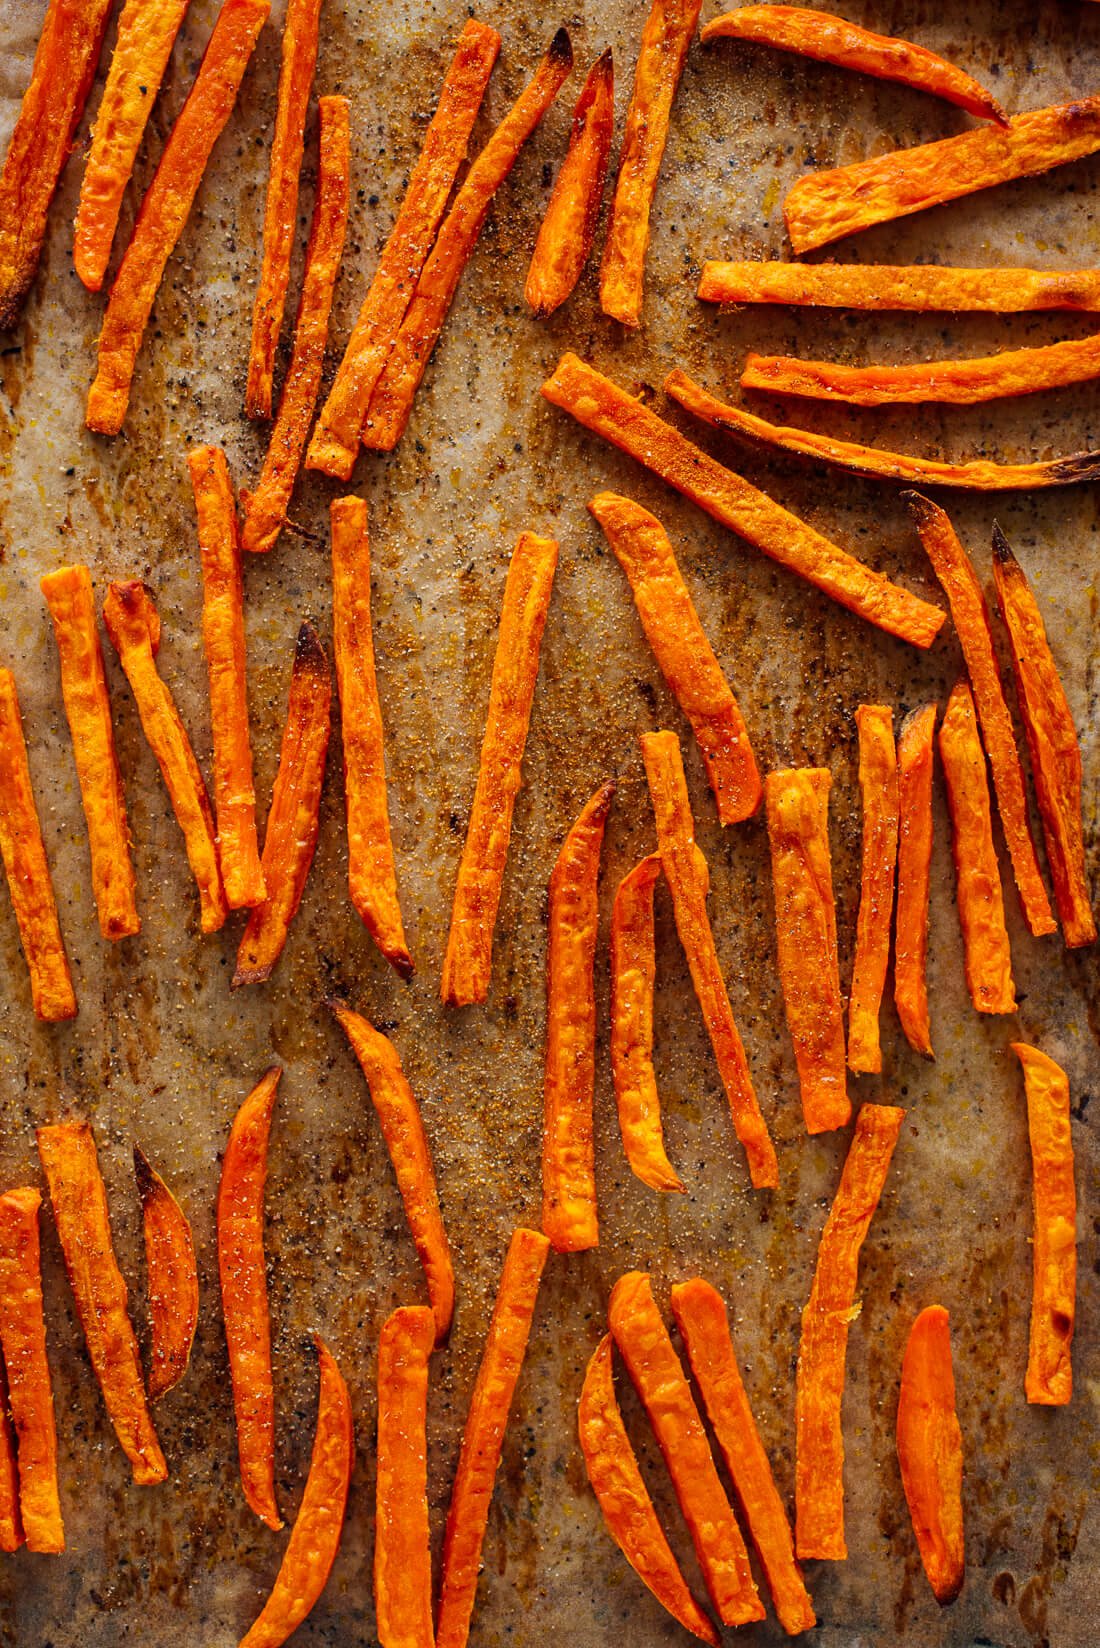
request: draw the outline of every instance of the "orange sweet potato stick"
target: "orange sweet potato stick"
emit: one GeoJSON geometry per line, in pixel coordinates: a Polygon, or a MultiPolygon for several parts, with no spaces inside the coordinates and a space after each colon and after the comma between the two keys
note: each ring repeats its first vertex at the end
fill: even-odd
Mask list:
{"type": "Polygon", "coordinates": [[[1047,1055],[1023,1043],[1012,1044],[1024,1073],[1033,1174],[1034,1237],[1033,1242],[1033,1289],[1029,1355],[1025,1384],[1028,1403],[1063,1406],[1072,1396],[1071,1348],[1074,1330],[1076,1291],[1076,1197],[1068,1080],[1064,1071],[1047,1055]]]}
{"type": "Polygon", "coordinates": [[[757,1429],[734,1352],[725,1304],[718,1292],[702,1278],[694,1278],[671,1288],[672,1308],[691,1367],[769,1585],[777,1614],[784,1630],[793,1635],[813,1628],[816,1623],[813,1607],[795,1558],[790,1524],[757,1429]]]}
{"type": "Polygon", "coordinates": [[[37,1143],[50,1194],[59,1241],[92,1366],[100,1386],[111,1422],[131,1464],[134,1483],[146,1485],[163,1482],[169,1473],[148,1408],[138,1349],[127,1306],[127,1289],[116,1260],[112,1242],[108,1205],[91,1126],[81,1120],[39,1127],[37,1143]]]}
{"type": "Polygon", "coordinates": [[[188,464],[194,493],[203,579],[203,636],[207,662],[214,755],[214,793],[218,831],[218,855],[227,905],[232,909],[254,906],[264,898],[265,889],[257,841],[253,768],[249,728],[242,578],[235,508],[226,459],[222,449],[204,445],[189,452],[188,464]]]}
{"type": "Polygon", "coordinates": [[[854,1306],[859,1254],[879,1200],[904,1115],[901,1108],[865,1103],[857,1114],[854,1134],[834,1201],[822,1234],[810,1297],[802,1316],[802,1329],[796,1380],[796,1545],[799,1558],[845,1559],[843,1462],[844,1450],[841,1420],[848,1328],[858,1309],[854,1306]]]}
{"type": "Polygon", "coordinates": [[[983,739],[992,772],[997,803],[1023,909],[1031,933],[1037,936],[1056,930],[1029,826],[1024,777],[1009,709],[1005,699],[994,650],[988,608],[974,569],[944,510],[918,493],[904,494],[930,562],[948,598],[970,680],[983,739]]]}
{"type": "Polygon", "coordinates": [[[510,1408],[524,1360],[541,1277],[550,1246],[544,1234],[519,1226],[512,1236],[469,1409],[453,1485],[444,1538],[442,1583],[436,1629],[436,1648],[466,1648],[476,1592],[484,1534],[510,1408]]]}
{"type": "Polygon", "coordinates": [[[9,1415],[9,1398],[7,1377],[0,1359],[0,1551],[10,1553],[19,1549],[25,1541],[20,1506],[20,1489],[15,1438],[12,1421],[9,1415]]]}
{"type": "Polygon", "coordinates": [[[376,1510],[373,1578],[377,1635],[384,1648],[434,1648],[427,1470],[426,1418],[429,1360],[435,1340],[435,1321],[430,1308],[405,1306],[397,1308],[385,1321],[379,1337],[377,1382],[378,1412],[376,1467],[376,1510]]]}
{"type": "Polygon", "coordinates": [[[454,1280],[451,1256],[439,1206],[437,1186],[429,1147],[420,1111],[392,1042],[343,1002],[331,1000],[328,1004],[345,1033],[365,1077],[393,1166],[413,1239],[423,1267],[435,1323],[437,1343],[445,1340],[450,1328],[454,1303],[454,1280]]]}
{"type": "Polygon", "coordinates": [[[46,1023],[75,1018],[77,1005],[32,788],[17,691],[12,672],[0,668],[0,850],[28,970],[34,1014],[46,1023]]]}
{"type": "Polygon", "coordinates": [[[942,610],[897,587],[695,446],[647,406],[575,356],[567,353],[541,391],[545,398],[571,414],[581,424],[639,461],[717,520],[840,603],[882,629],[922,647],[930,646],[945,619],[942,610]]]}
{"type": "Polygon", "coordinates": [[[500,35],[477,19],[469,19],[463,30],[396,221],[381,257],[308,449],[305,466],[348,481],[353,469],[370,400],[390,352],[438,228],[500,48],[500,35]]]}
{"type": "Polygon", "coordinates": [[[441,982],[441,1000],[452,1005],[467,1005],[486,1000],[491,976],[493,936],[510,836],[514,804],[521,782],[521,769],[538,671],[540,649],[558,557],[558,543],[524,532],[518,540],[506,579],[477,784],[457,879],[441,982]]]}
{"type": "Polygon", "coordinates": [[[743,1047],[721,972],[706,907],[706,885],[702,873],[702,855],[695,843],[695,830],[677,737],[668,731],[643,735],[640,740],[654,812],[662,867],[672,898],[676,924],[730,1106],[735,1130],[745,1151],[753,1188],[774,1187],[778,1182],[778,1166],[774,1148],[756,1098],[743,1047]]]}
{"type": "Polygon", "coordinates": [[[813,1134],[846,1125],[852,1113],[846,1089],[845,1048],[828,825],[828,800],[833,778],[826,768],[775,770],[765,780],[765,800],[775,902],[778,961],[787,1021],[795,1053],[806,1131],[813,1134]]]}
{"type": "Polygon", "coordinates": [[[303,1496],[276,1581],[260,1614],[241,1642],[240,1648],[280,1648],[310,1613],[323,1592],[336,1557],[343,1528],[354,1455],[354,1438],[351,1405],[346,1383],[324,1341],[314,1333],[320,1373],[318,1412],[311,1461],[303,1496]]]}
{"type": "Polygon", "coordinates": [[[999,606],[1009,636],[1020,708],[1031,759],[1031,765],[1055,897],[1067,946],[1076,947],[1094,942],[1097,936],[1085,866],[1082,802],[1082,760],[1076,729],[1040,612],[1025,575],[997,524],[993,529],[993,571],[999,606]]]}
{"type": "Polygon", "coordinates": [[[231,113],[243,75],[270,8],[270,0],[224,0],[197,75],[164,149],[157,170],[142,203],[135,229],[116,275],[99,337],[97,373],[87,397],[86,422],[88,428],[103,434],[118,434],[126,417],[137,356],[165,267],[181,235],[212,150],[231,113]]]}
{"type": "Polygon", "coordinates": [[[668,135],[671,112],[689,47],[695,35],[702,0],[652,0],[642,34],[621,150],[618,174],[601,268],[600,299],[602,311],[625,325],[637,328],[641,323],[645,264],[650,234],[650,215],[668,135]]]}
{"type": "Polygon", "coordinates": [[[391,451],[405,430],[422,377],[442,330],[462,274],[473,253],[494,196],[511,171],[522,148],[548,110],[572,68],[572,48],[565,28],[558,30],[535,75],[473,163],[439,231],[438,237],[423,267],[391,350],[372,394],[362,434],[363,446],[375,450],[391,451]]]}
{"type": "Polygon", "coordinates": [[[320,804],[330,732],[331,678],[325,652],[311,624],[305,621],[299,629],[279,761],[266,828],[262,862],[266,896],[251,912],[239,947],[233,987],[261,982],[269,977],[281,955],[292,922],[300,904],[317,844],[320,804]]]}
{"type": "Polygon", "coordinates": [[[932,791],[936,705],[929,705],[909,713],[902,725],[898,745],[899,836],[898,840],[894,999],[899,1019],[911,1047],[932,1058],[926,974],[931,857],[933,836],[932,791]]]}
{"type": "Polygon", "coordinates": [[[383,955],[403,978],[411,977],[413,966],[403,929],[389,821],[382,719],[376,679],[371,613],[370,556],[366,500],[355,497],[333,499],[330,510],[333,583],[333,649],[340,704],[346,803],[349,889],[354,906],[383,955]]]}
{"type": "Polygon", "coordinates": [[[964,1530],[961,1491],[963,1468],[962,1438],[957,1416],[948,1313],[941,1305],[924,1308],[912,1324],[904,1356],[896,1424],[898,1457],[905,1494],[924,1570],[939,1604],[952,1603],[961,1591],[964,1575],[964,1530]]]}
{"type": "Polygon", "coordinates": [[[610,1333],[601,1340],[589,1362],[581,1393],[578,1417],[580,1441],[588,1476],[610,1533],[632,1567],[661,1604],[683,1627],[714,1648],[720,1643],[712,1624],[692,1595],[659,1522],[621,1416],[613,1384],[612,1339],[610,1333]]]}
{"type": "Polygon", "coordinates": [[[891,708],[879,705],[860,705],[856,712],[860,755],[859,774],[863,805],[861,891],[849,1007],[848,1066],[855,1073],[879,1073],[882,1068],[879,1017],[889,960],[899,826],[897,760],[891,708]]]}
{"type": "Polygon", "coordinates": [[[319,174],[291,360],[283,387],[278,413],[256,491],[244,498],[245,512],[241,535],[242,547],[248,552],[270,551],[279,536],[299,471],[320,386],[333,295],[345,241],[348,213],[350,158],[350,118],[347,98],[334,96],[319,99],[319,174]]]}
{"type": "Polygon", "coordinates": [[[281,65],[264,216],[262,265],[254,302],[245,402],[246,415],[253,419],[271,417],[274,363],[285,308],[296,222],[307,111],[318,51],[322,0],[288,0],[281,44],[281,65]]]}
{"type": "Polygon", "coordinates": [[[232,1125],[224,1155],[217,1202],[218,1261],[224,1321],[236,1417],[240,1474],[247,1503],[271,1529],[282,1528],[274,1491],[274,1397],[272,1377],[270,1324],[263,1238],[264,1201],[269,1133],[281,1068],[270,1068],[241,1105],[232,1125]]]}
{"type": "Polygon", "coordinates": [[[592,248],[603,194],[614,127],[614,77],[612,52],[610,47],[593,64],[573,114],[569,146],[539,230],[525,286],[525,298],[537,316],[545,318],[567,300],[577,284],[592,248]]]}
{"type": "Polygon", "coordinates": [[[56,1428],[51,1376],[47,1357],[40,1260],[39,1225],[40,1193],[34,1188],[18,1188],[0,1196],[0,1339],[8,1382],[8,1396],[18,1441],[19,1505],[28,1551],[58,1553],[66,1547],[58,1490],[56,1428]]]}
{"type": "Polygon", "coordinates": [[[177,1200],[136,1144],[133,1153],[136,1180],[141,1201],[152,1334],[151,1369],[148,1384],[150,1401],[157,1401],[180,1382],[187,1370],[197,1324],[199,1291],[194,1244],[190,1225],[177,1200]]]}
{"type": "Polygon", "coordinates": [[[598,880],[605,825],[616,787],[608,781],[593,795],[566,836],[550,877],[543,1147],[543,1229],[556,1251],[581,1251],[598,1245],[593,1112],[596,1024],[594,966],[598,921],[598,880]]]}
{"type": "Polygon", "coordinates": [[[74,266],[81,281],[90,291],[99,291],[103,285],[122,202],[141,141],[177,36],[190,0],[126,0],[119,15],[116,39],[92,134],[74,227],[74,266]]]}
{"type": "Polygon", "coordinates": [[[723,825],[749,818],[758,808],[762,792],[760,777],[741,711],[705,634],[665,532],[657,518],[628,498],[607,491],[590,500],[589,510],[598,521],[629,580],[642,625],[662,672],[691,724],[704,759],[723,825]]]}
{"type": "Polygon", "coordinates": [[[203,779],[172,694],[157,672],[156,662],[162,626],[150,590],[138,580],[110,584],[103,608],[104,622],[134,696],[145,736],[156,758],[183,836],[188,860],[199,890],[201,927],[204,934],[221,929],[228,913],[219,864],[213,817],[203,779]]]}
{"type": "Polygon", "coordinates": [[[730,262],[713,260],[704,263],[697,294],[700,300],[728,305],[769,303],[876,310],[1016,313],[1037,310],[1100,310],[1100,274],[1093,270],[1045,271],[1011,268],[966,268],[919,265],[897,266],[869,264],[806,264],[762,261],[730,262]]]}

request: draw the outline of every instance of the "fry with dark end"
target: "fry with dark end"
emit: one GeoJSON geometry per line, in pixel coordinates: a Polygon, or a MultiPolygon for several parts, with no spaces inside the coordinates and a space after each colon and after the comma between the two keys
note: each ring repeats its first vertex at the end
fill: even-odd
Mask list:
{"type": "MultiPolygon", "coordinates": [[[[58,1554],[66,1548],[58,1489],[56,1425],[51,1375],[47,1356],[41,1275],[39,1231],[40,1193],[34,1188],[18,1188],[0,1196],[0,1341],[8,1382],[8,1399],[18,1441],[19,1507],[28,1551],[58,1554]]],[[[0,1545],[4,1546],[0,1518],[0,1545]]]]}
{"type": "Polygon", "coordinates": [[[899,826],[895,939],[894,998],[898,1017],[910,1046],[927,1057],[932,1057],[926,975],[931,861],[933,834],[932,798],[934,758],[935,704],[910,712],[901,726],[898,745],[899,826]]]}
{"type": "Polygon", "coordinates": [[[899,803],[896,749],[891,708],[880,705],[859,705],[856,714],[859,743],[859,773],[863,810],[861,889],[848,1017],[848,1067],[855,1073],[879,1073],[882,1068],[879,1018],[889,961],[899,829],[899,803]]]}
{"type": "Polygon", "coordinates": [[[602,199],[614,129],[614,76],[612,50],[608,47],[592,66],[574,111],[567,154],[559,171],[537,236],[525,287],[525,297],[535,314],[544,319],[571,296],[590,255],[602,199]]]}
{"type": "Polygon", "coordinates": [[[432,1586],[427,1475],[426,1416],[430,1357],[435,1341],[435,1321],[430,1308],[405,1306],[395,1310],[384,1323],[379,1337],[377,1379],[376,1511],[373,1573],[376,1626],[380,1648],[433,1648],[432,1586]]]}
{"type": "Polygon", "coordinates": [[[1033,1178],[1034,1235],[1033,1240],[1033,1288],[1029,1350],[1025,1389],[1029,1404],[1066,1405],[1072,1397],[1072,1347],[1076,1309],[1076,1194],[1068,1077],[1055,1061],[1029,1045],[1015,1042],[1011,1048],[1020,1060],[1025,1082],[1033,1178]]]}
{"type": "Polygon", "coordinates": [[[964,1528],[961,1490],[963,1470],[962,1434],[957,1418],[948,1313],[941,1305],[924,1308],[912,1324],[904,1355],[896,1427],[898,1458],[905,1495],[924,1570],[939,1604],[953,1603],[962,1588],[964,1576],[964,1528]]]}
{"type": "Polygon", "coordinates": [[[1040,310],[1097,311],[1100,307],[1100,273],[1094,270],[1046,271],[1012,268],[968,268],[915,265],[902,266],[826,263],[814,265],[753,260],[745,262],[705,261],[696,295],[701,300],[725,305],[774,304],[844,308],[879,311],[1019,313],[1040,310]]]}
{"type": "Polygon", "coordinates": [[[152,1330],[151,1368],[148,1382],[149,1400],[155,1402],[178,1384],[187,1371],[197,1324],[199,1288],[194,1244],[190,1224],[171,1191],[136,1144],[133,1153],[135,1173],[141,1203],[147,1274],[147,1287],[152,1330]]]}

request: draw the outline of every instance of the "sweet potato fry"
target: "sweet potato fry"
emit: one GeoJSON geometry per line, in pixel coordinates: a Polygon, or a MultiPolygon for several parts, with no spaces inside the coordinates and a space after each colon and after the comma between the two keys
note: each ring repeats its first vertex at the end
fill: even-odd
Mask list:
{"type": "Polygon", "coordinates": [[[879,1017],[889,960],[899,825],[897,757],[893,731],[893,711],[886,705],[860,705],[856,711],[860,756],[859,773],[863,806],[861,892],[848,1016],[848,1067],[855,1073],[879,1073],[882,1068],[879,1017]]]}
{"type": "Polygon", "coordinates": [[[213,817],[202,776],[170,690],[158,674],[155,661],[160,646],[161,624],[150,589],[138,580],[110,584],[103,611],[104,622],[134,696],[145,736],[156,759],[183,835],[187,857],[199,891],[201,928],[205,934],[221,929],[228,913],[219,864],[213,817]]]}
{"type": "Polygon", "coordinates": [[[177,35],[190,0],[125,0],[119,18],[114,49],[91,137],[74,228],[74,268],[86,288],[97,292],[102,288],[124,194],[177,35]]]}
{"type": "Polygon", "coordinates": [[[997,524],[993,529],[993,572],[1000,610],[1009,635],[1020,710],[1023,719],[1054,893],[1066,944],[1074,948],[1094,942],[1097,936],[1085,866],[1082,807],[1082,761],[1077,733],[1040,612],[1025,575],[997,524]]]}
{"type": "Polygon", "coordinates": [[[493,29],[473,18],[465,24],[392,233],[386,244],[308,448],[305,466],[348,481],[353,469],[370,400],[387,359],[439,226],[500,46],[500,36],[493,29]]]}
{"type": "Polygon", "coordinates": [[[540,391],[546,399],[570,413],[581,424],[639,461],[717,520],[852,611],[894,635],[925,648],[932,644],[946,615],[941,610],[889,582],[702,451],[648,407],[574,355],[567,352],[540,391]]]}
{"type": "Polygon", "coordinates": [[[775,902],[778,961],[787,1021],[796,1057],[802,1106],[807,1131],[812,1134],[847,1125],[852,1111],[846,1088],[845,1048],[828,825],[828,800],[833,778],[826,768],[780,770],[767,774],[765,800],[775,902]]]}
{"type": "Polygon", "coordinates": [[[796,1380],[796,1545],[799,1558],[844,1559],[847,1554],[844,1532],[843,1437],[841,1422],[848,1326],[859,1310],[854,1304],[859,1254],[879,1200],[904,1115],[901,1108],[865,1103],[857,1114],[854,1134],[833,1204],[822,1234],[810,1297],[802,1316],[802,1329],[796,1380]]]}
{"type": "Polygon", "coordinates": [[[1033,1174],[1034,1235],[1033,1240],[1033,1288],[1029,1356],[1025,1384],[1028,1403],[1050,1405],[1068,1404],[1072,1394],[1071,1348],[1074,1330],[1076,1294],[1076,1192],[1069,1101],[1069,1084],[1065,1073],[1050,1057],[1024,1043],[1012,1044],[1024,1073],[1033,1174]]]}
{"type": "Polygon", "coordinates": [[[544,1234],[519,1226],[512,1236],[469,1409],[453,1485],[444,1538],[442,1586],[436,1628],[436,1648],[465,1648],[474,1606],[482,1546],[507,1421],[526,1350],[541,1277],[550,1246],[544,1234]]]}
{"type": "Polygon", "coordinates": [[[601,1340],[588,1364],[580,1398],[578,1420],[580,1441],[588,1476],[609,1532],[627,1560],[658,1601],[683,1627],[714,1648],[720,1643],[712,1624],[692,1595],[660,1525],[621,1416],[613,1385],[612,1338],[609,1333],[601,1340]]]}
{"type": "Polygon", "coordinates": [[[572,294],[590,254],[602,199],[614,127],[614,77],[612,52],[610,47],[594,62],[574,111],[568,150],[559,172],[535,244],[525,286],[525,298],[537,316],[546,318],[572,294]]]}
{"type": "Polygon", "coordinates": [[[131,1464],[134,1483],[146,1485],[163,1482],[169,1474],[146,1401],[138,1347],[127,1309],[128,1291],[116,1260],[112,1242],[108,1205],[91,1126],[81,1120],[37,1128],[37,1143],[50,1194],[59,1241],[93,1370],[99,1383],[111,1422],[131,1464]]]}
{"type": "Polygon", "coordinates": [[[598,879],[605,826],[616,786],[611,782],[603,784],[584,808],[563,842],[550,879],[543,1147],[543,1229],[556,1251],[579,1251],[599,1245],[595,1176],[593,1104],[595,1073],[596,1006],[593,974],[598,922],[598,879]]]}
{"type": "Polygon", "coordinates": [[[383,1325],[379,1339],[377,1380],[378,1414],[376,1465],[376,1511],[373,1577],[376,1625],[380,1648],[433,1648],[432,1590],[427,1475],[426,1415],[429,1359],[435,1340],[435,1322],[431,1309],[413,1306],[396,1308],[383,1325]]]}
{"type": "Polygon", "coordinates": [[[711,260],[704,263],[696,296],[701,300],[725,305],[776,304],[875,310],[1015,313],[1039,310],[1094,311],[1100,309],[1100,274],[1093,270],[1050,271],[1010,268],[967,268],[924,265],[902,266],[822,263],[817,265],[753,260],[741,262],[711,260]]]}
{"type": "Polygon", "coordinates": [[[24,1544],[24,1535],[20,1506],[20,1487],[16,1451],[16,1443],[12,1421],[9,1414],[9,1398],[7,1377],[0,1358],[0,1552],[13,1553],[24,1544]]]}
{"type": "Polygon", "coordinates": [[[371,612],[370,555],[366,501],[353,496],[333,500],[330,511],[333,583],[333,651],[340,704],[346,802],[349,888],[353,905],[381,952],[403,979],[412,976],[413,966],[403,929],[389,821],[382,719],[376,679],[371,612]]]}
{"type": "Polygon", "coordinates": [[[904,1355],[896,1425],[898,1458],[904,1490],[925,1574],[940,1605],[952,1603],[961,1591],[964,1575],[964,1534],[961,1492],[963,1465],[961,1430],[957,1419],[948,1312],[941,1305],[923,1308],[912,1324],[904,1355]]]}
{"type": "Polygon", "coordinates": [[[450,1328],[454,1303],[454,1279],[451,1255],[439,1207],[435,1176],[428,1142],[418,1106],[391,1041],[341,1001],[331,1000],[328,1004],[345,1033],[367,1082],[397,1179],[411,1233],[423,1267],[436,1327],[436,1342],[445,1341],[450,1328]]]}
{"type": "Polygon", "coordinates": [[[509,842],[514,804],[521,782],[521,768],[538,671],[540,649],[558,557],[558,543],[527,532],[521,534],[512,557],[505,587],[478,778],[457,879],[441,982],[441,1000],[452,1005],[467,1005],[486,1000],[491,976],[493,936],[509,842]]]}
{"type": "Polygon", "coordinates": [[[133,1151],[135,1172],[142,1209],[148,1295],[152,1329],[151,1369],[148,1384],[150,1401],[157,1401],[180,1382],[187,1370],[197,1323],[199,1290],[194,1244],[189,1222],[171,1191],[136,1144],[133,1151]]]}
{"type": "Polygon", "coordinates": [[[9,670],[0,668],[0,850],[29,975],[33,1010],[38,1019],[52,1023],[76,1017],[77,1003],[59,921],[48,861],[45,852],[32,788],[15,679],[9,670]]]}
{"type": "Polygon", "coordinates": [[[667,683],[690,721],[702,753],[723,825],[752,817],[760,803],[761,781],[741,711],[704,632],[665,531],[656,517],[628,498],[605,491],[589,501],[589,510],[598,521],[630,582],[642,626],[667,683]]]}
{"type": "Polygon", "coordinates": [[[702,0],[652,0],[642,34],[620,155],[619,167],[600,275],[600,301],[603,312],[635,329],[641,324],[645,264],[650,234],[650,214],[666,146],[671,112],[689,47],[695,35],[702,0]]]}
{"type": "Polygon", "coordinates": [[[459,190],[425,262],[391,350],[372,393],[362,433],[362,444],[372,450],[391,451],[404,433],[423,374],[440,335],[463,272],[474,251],[494,196],[511,171],[522,147],[539,124],[572,69],[572,51],[567,31],[563,28],[557,32],[535,75],[475,160],[459,190]]]}
{"type": "Polygon", "coordinates": [[[165,146],[155,175],[143,200],[133,234],[116,276],[99,336],[97,373],[89,392],[86,411],[86,427],[103,434],[118,434],[126,417],[138,352],[165,268],[185,225],[211,152],[232,111],[244,72],[270,8],[270,0],[224,0],[194,83],[165,146]]]}
{"type": "Polygon", "coordinates": [[[299,629],[279,761],[266,828],[262,864],[266,892],[264,900],[252,909],[239,947],[233,987],[261,982],[269,977],[281,955],[292,922],[300,904],[317,844],[320,804],[330,732],[331,678],[326,654],[312,625],[306,621],[299,629]]]}
{"type": "Polygon", "coordinates": [[[899,836],[898,841],[894,996],[896,1009],[907,1040],[916,1051],[932,1058],[926,975],[931,858],[933,835],[932,791],[936,705],[929,705],[911,712],[902,724],[898,745],[899,836]]]}
{"type": "Polygon", "coordinates": [[[19,1188],[0,1196],[0,1339],[8,1383],[8,1396],[18,1441],[19,1507],[28,1551],[58,1553],[66,1548],[58,1489],[56,1428],[51,1376],[47,1357],[40,1260],[39,1227],[40,1194],[36,1188],[19,1188]]]}
{"type": "Polygon", "coordinates": [[[283,387],[277,417],[256,491],[244,498],[245,512],[241,535],[243,550],[263,553],[273,547],[282,528],[299,471],[320,386],[333,296],[346,236],[350,169],[350,121],[348,100],[341,96],[326,96],[319,100],[319,167],[315,206],[311,225],[291,360],[283,387]]]}
{"type": "Polygon", "coordinates": [[[354,1455],[354,1441],[351,1405],[346,1383],[324,1341],[316,1333],[313,1338],[319,1361],[320,1381],[317,1421],[310,1465],[302,1500],[273,1589],[258,1618],[242,1640],[240,1648],[280,1648],[310,1613],[324,1590],[340,1544],[354,1455]]]}

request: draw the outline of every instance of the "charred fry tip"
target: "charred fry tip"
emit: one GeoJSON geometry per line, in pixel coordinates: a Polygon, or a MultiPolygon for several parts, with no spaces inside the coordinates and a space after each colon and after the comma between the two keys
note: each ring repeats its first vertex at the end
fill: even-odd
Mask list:
{"type": "Polygon", "coordinates": [[[293,667],[295,672],[301,669],[324,675],[328,675],[328,659],[315,627],[311,621],[307,619],[301,624],[297,635],[293,667]]]}
{"type": "Polygon", "coordinates": [[[613,71],[613,49],[609,44],[597,59],[590,73],[595,74],[606,75],[613,71]]]}
{"type": "Polygon", "coordinates": [[[156,1185],[156,1175],[140,1146],[135,1143],[133,1147],[133,1161],[139,1196],[143,1204],[155,1193],[156,1185]]]}
{"type": "Polygon", "coordinates": [[[942,513],[938,505],[924,495],[914,490],[906,490],[899,495],[902,502],[906,504],[915,523],[919,526],[927,522],[942,513]]]}
{"type": "Polygon", "coordinates": [[[410,955],[406,953],[392,954],[387,957],[394,970],[403,981],[407,982],[413,977],[415,970],[414,964],[410,955]]]}
{"type": "Polygon", "coordinates": [[[351,1011],[350,1004],[343,996],[331,995],[323,998],[322,1004],[341,1022],[344,1015],[351,1011]]]}
{"type": "Polygon", "coordinates": [[[994,559],[1003,568],[1010,571],[1018,568],[1018,562],[999,524],[995,519],[992,529],[992,546],[994,559]]]}
{"type": "Polygon", "coordinates": [[[548,61],[571,70],[573,63],[573,53],[570,37],[566,28],[562,26],[557,31],[546,54],[548,61]]]}
{"type": "Polygon", "coordinates": [[[1100,450],[1075,454],[1050,462],[1050,474],[1060,484],[1070,484],[1085,483],[1100,479],[1100,450]]]}

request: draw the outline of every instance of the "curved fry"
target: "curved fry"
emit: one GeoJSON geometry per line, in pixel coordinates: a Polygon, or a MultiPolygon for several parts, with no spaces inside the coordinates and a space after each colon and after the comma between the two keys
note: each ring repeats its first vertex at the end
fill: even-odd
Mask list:
{"type": "Polygon", "coordinates": [[[930,1306],[921,1311],[911,1327],[904,1356],[896,1426],[898,1459],[906,1498],[925,1573],[940,1605],[952,1603],[961,1591],[964,1575],[964,1534],[961,1492],[963,1469],[962,1438],[956,1412],[948,1313],[942,1306],[930,1306]]]}
{"type": "Polygon", "coordinates": [[[199,1289],[194,1244],[189,1222],[169,1188],[136,1144],[133,1152],[135,1173],[142,1209],[149,1305],[152,1325],[152,1357],[148,1387],[150,1400],[155,1402],[180,1382],[187,1370],[197,1324],[199,1289]]]}
{"type": "Polygon", "coordinates": [[[611,48],[607,48],[592,66],[574,110],[567,154],[559,171],[537,236],[525,286],[525,299],[538,317],[546,318],[572,294],[586,263],[594,240],[607,171],[614,128],[614,74],[611,48]]]}

